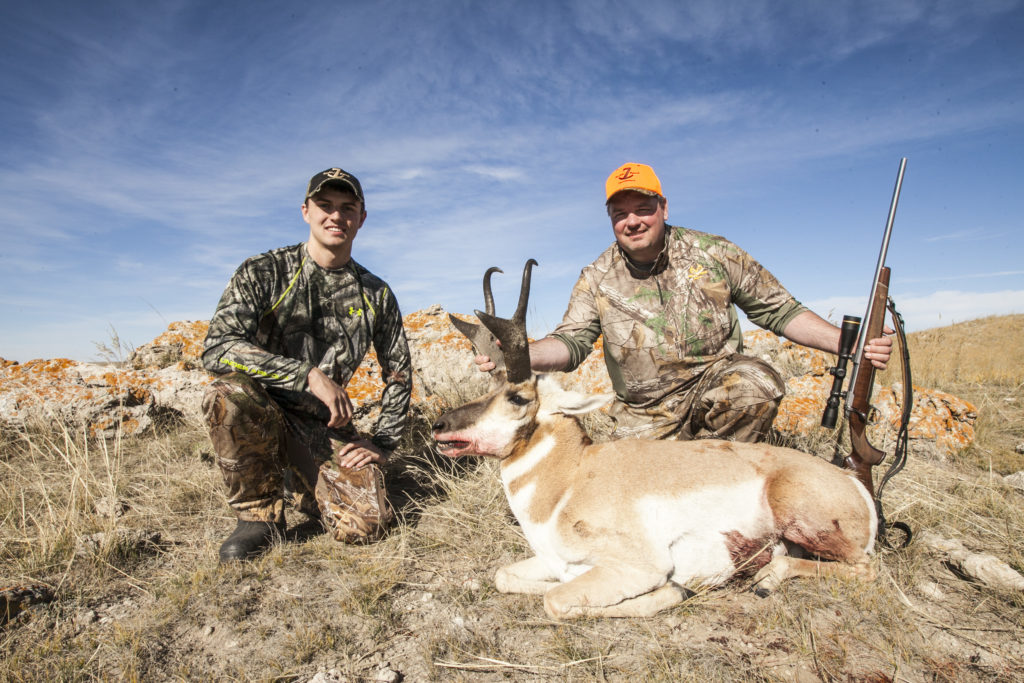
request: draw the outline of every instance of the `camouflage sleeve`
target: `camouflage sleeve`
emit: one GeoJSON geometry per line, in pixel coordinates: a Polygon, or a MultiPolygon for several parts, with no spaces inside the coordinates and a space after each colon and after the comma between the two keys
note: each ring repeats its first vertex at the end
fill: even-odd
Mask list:
{"type": "Polygon", "coordinates": [[[562,321],[549,336],[563,342],[569,349],[570,361],[565,371],[570,372],[576,369],[592,351],[594,344],[601,333],[600,319],[595,300],[584,271],[574,287],[562,321]]]}
{"type": "Polygon", "coordinates": [[[772,274],[746,252],[731,242],[723,240],[722,260],[729,278],[733,300],[744,312],[750,321],[781,336],[783,330],[793,318],[807,309],[790,294],[772,274]]]}
{"type": "Polygon", "coordinates": [[[312,367],[310,363],[271,353],[255,343],[262,313],[270,307],[270,292],[265,281],[273,274],[250,272],[250,260],[237,269],[222,296],[210,324],[202,356],[203,365],[210,373],[221,374],[237,371],[250,375],[269,388],[301,391],[306,388],[307,376],[312,367]]]}
{"type": "Polygon", "coordinates": [[[389,287],[385,292],[381,306],[382,315],[374,333],[373,343],[381,368],[381,373],[385,383],[381,403],[382,407],[372,440],[377,446],[393,451],[397,446],[402,432],[406,424],[412,389],[412,375],[410,354],[397,301],[389,287]]]}

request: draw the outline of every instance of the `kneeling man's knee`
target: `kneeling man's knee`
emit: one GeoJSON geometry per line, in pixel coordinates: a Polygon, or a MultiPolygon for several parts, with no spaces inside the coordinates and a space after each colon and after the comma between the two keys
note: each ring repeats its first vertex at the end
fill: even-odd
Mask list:
{"type": "Polygon", "coordinates": [[[750,358],[745,358],[733,365],[723,378],[723,384],[732,398],[734,405],[753,405],[765,402],[780,402],[785,393],[785,383],[777,371],[767,363],[758,359],[750,358]]]}

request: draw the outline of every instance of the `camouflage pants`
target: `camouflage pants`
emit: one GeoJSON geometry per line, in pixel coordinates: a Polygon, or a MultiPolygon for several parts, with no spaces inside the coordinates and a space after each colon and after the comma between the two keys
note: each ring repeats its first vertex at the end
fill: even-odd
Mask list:
{"type": "Polygon", "coordinates": [[[734,354],[710,366],[693,386],[668,396],[656,404],[639,407],[616,401],[609,410],[616,423],[612,439],[630,438],[686,440],[712,438],[751,442],[763,440],[768,434],[785,391],[785,384],[777,371],[763,361],[739,354],[734,354]]]}
{"type": "Polygon", "coordinates": [[[286,489],[294,507],[304,513],[320,517],[314,490],[321,465],[329,463],[340,446],[360,438],[350,425],[340,429],[327,428],[321,419],[283,410],[257,381],[242,373],[229,373],[212,383],[204,395],[203,412],[228,492],[228,503],[243,521],[284,522],[284,506],[286,489]]]}

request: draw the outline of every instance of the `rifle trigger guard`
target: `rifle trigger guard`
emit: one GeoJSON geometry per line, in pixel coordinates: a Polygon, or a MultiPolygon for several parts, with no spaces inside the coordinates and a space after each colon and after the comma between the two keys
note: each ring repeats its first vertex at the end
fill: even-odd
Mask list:
{"type": "Polygon", "coordinates": [[[869,406],[869,410],[867,414],[858,410],[850,409],[850,414],[856,415],[867,425],[873,424],[872,419],[876,419],[878,415],[877,409],[873,406],[869,406]]]}

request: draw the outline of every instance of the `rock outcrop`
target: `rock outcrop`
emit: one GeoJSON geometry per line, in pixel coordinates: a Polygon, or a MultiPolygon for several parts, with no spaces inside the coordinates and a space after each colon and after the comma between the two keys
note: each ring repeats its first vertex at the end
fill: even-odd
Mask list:
{"type": "MultiPolygon", "coordinates": [[[[96,437],[143,434],[159,422],[197,414],[204,389],[213,380],[198,364],[207,325],[205,321],[174,322],[157,338],[136,350],[127,362],[119,365],[78,363],[65,359],[35,360],[20,364],[0,359],[0,420],[17,428],[39,421],[64,423],[96,437]]],[[[446,312],[438,305],[407,315],[404,320],[414,367],[414,404],[454,405],[478,396],[488,389],[488,377],[476,371],[469,342],[451,326],[446,312]]],[[[827,372],[833,361],[828,354],[800,347],[762,330],[745,333],[746,352],[771,362],[785,377],[788,389],[773,427],[798,447],[816,436],[821,441],[820,419],[833,378],[827,372]]],[[[942,459],[957,453],[973,441],[976,410],[970,403],[938,391],[915,387],[909,438],[913,455],[942,459]]],[[[371,351],[349,384],[348,391],[356,407],[356,425],[364,430],[372,427],[382,384],[380,365],[371,351]]],[[[900,386],[875,386],[872,401],[876,411],[868,436],[877,447],[888,450],[895,435],[900,413],[900,386]]],[[[574,372],[562,376],[565,387],[589,393],[611,392],[599,341],[595,352],[574,372]]]]}
{"type": "MultiPolygon", "coordinates": [[[[828,371],[834,363],[834,356],[794,344],[767,331],[759,330],[744,334],[745,352],[768,361],[782,373],[787,385],[787,392],[773,426],[775,430],[798,443],[805,436],[821,429],[820,422],[833,381],[828,371]]],[[[950,394],[921,387],[913,386],[913,399],[908,432],[910,450],[914,455],[943,460],[967,447],[973,440],[977,409],[970,403],[950,394]]],[[[868,425],[868,437],[871,443],[882,450],[891,451],[898,430],[902,409],[902,384],[883,386],[876,383],[871,393],[871,403],[875,410],[868,425]]]]}
{"type": "Polygon", "coordinates": [[[0,360],[0,418],[6,424],[17,427],[54,423],[64,425],[73,430],[84,429],[90,437],[113,437],[119,432],[131,436],[144,433],[162,420],[175,420],[198,410],[203,389],[212,379],[205,373],[194,369],[196,363],[180,360],[168,366],[137,369],[106,364],[77,363],[67,359],[31,360],[21,364],[0,360]]]}

